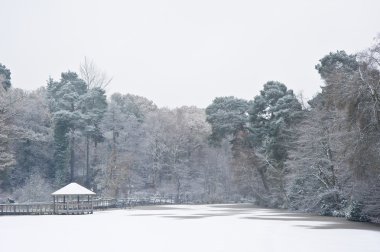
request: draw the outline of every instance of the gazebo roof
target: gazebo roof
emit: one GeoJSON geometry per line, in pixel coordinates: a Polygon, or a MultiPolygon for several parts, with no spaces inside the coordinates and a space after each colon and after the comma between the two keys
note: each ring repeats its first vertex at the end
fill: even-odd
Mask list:
{"type": "Polygon", "coordinates": [[[95,193],[84,187],[76,183],[71,183],[58,190],[51,194],[55,196],[56,195],[95,195],[95,193]]]}

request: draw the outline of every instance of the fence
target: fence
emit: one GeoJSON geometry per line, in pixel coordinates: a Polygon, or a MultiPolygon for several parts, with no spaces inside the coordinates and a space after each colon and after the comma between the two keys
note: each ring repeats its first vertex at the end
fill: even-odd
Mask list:
{"type": "MultiPolygon", "coordinates": [[[[54,213],[54,206],[53,202],[38,202],[34,203],[22,203],[4,204],[0,204],[0,215],[32,215],[55,214],[53,213],[62,214],[80,214],[92,212],[88,210],[91,209],[89,205],[82,205],[85,204],[91,204],[91,203],[82,202],[78,205],[79,204],[59,203],[55,202],[55,207],[56,211],[54,213]]],[[[97,198],[92,200],[92,207],[95,211],[97,210],[115,208],[123,208],[147,205],[155,205],[172,204],[176,203],[173,197],[131,197],[129,198],[118,199],[110,198],[97,198]]]]}

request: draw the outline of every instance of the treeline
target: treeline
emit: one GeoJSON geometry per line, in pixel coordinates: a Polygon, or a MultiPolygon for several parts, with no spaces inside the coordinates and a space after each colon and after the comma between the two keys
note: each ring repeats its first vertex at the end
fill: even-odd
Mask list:
{"type": "Polygon", "coordinates": [[[213,202],[252,201],[261,206],[287,208],[303,211],[317,212],[325,215],[344,216],[351,220],[380,221],[380,44],[378,40],[373,46],[358,54],[350,55],[342,51],[331,53],[322,58],[316,68],[324,82],[322,89],[314,98],[307,102],[298,97],[282,83],[274,81],[267,82],[259,94],[249,101],[232,97],[218,97],[205,110],[194,107],[183,107],[174,109],[160,108],[146,98],[128,94],[114,94],[107,98],[103,89],[111,80],[91,63],[85,62],[80,69],[80,74],[69,72],[62,73],[60,80],[49,79],[47,86],[32,92],[11,88],[11,73],[4,65],[0,65],[1,86],[0,109],[0,184],[3,196],[11,194],[19,200],[45,200],[51,191],[71,181],[76,181],[91,188],[101,196],[120,197],[143,194],[156,195],[172,195],[179,199],[190,199],[194,202],[213,202]]]}
{"type": "Polygon", "coordinates": [[[380,213],[380,66],[380,40],[371,47],[355,55],[350,55],[343,51],[331,53],[322,58],[316,68],[325,84],[320,92],[305,105],[284,84],[272,81],[265,84],[263,90],[251,101],[228,97],[217,98],[206,110],[207,120],[212,127],[211,140],[216,144],[227,138],[231,144],[233,160],[231,167],[234,183],[238,192],[246,197],[250,196],[260,205],[315,212],[325,215],[344,216],[351,220],[366,221],[379,221],[380,213]]]}
{"type": "Polygon", "coordinates": [[[209,124],[205,121],[205,110],[194,107],[183,107],[175,109],[159,108],[151,101],[143,97],[128,94],[124,95],[117,93],[113,94],[107,99],[104,88],[110,81],[93,63],[86,62],[81,66],[79,74],[70,71],[62,73],[60,80],[49,79],[47,86],[32,92],[27,92],[11,87],[10,70],[1,64],[1,70],[8,74],[2,74],[0,146],[1,150],[0,165],[0,186],[3,200],[11,195],[18,201],[38,201],[49,200],[52,191],[72,181],[76,181],[96,191],[98,195],[106,197],[125,197],[133,195],[162,195],[199,202],[223,202],[232,195],[229,166],[230,152],[227,141],[224,148],[209,146],[208,137],[211,133],[209,124]]]}

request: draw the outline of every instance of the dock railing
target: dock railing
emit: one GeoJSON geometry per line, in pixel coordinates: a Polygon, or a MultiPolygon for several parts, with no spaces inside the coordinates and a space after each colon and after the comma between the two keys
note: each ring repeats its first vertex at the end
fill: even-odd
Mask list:
{"type": "Polygon", "coordinates": [[[33,203],[22,203],[4,204],[0,204],[0,215],[22,215],[43,214],[53,214],[53,203],[41,202],[37,202],[33,203]]]}
{"type": "Polygon", "coordinates": [[[87,201],[73,202],[56,202],[54,207],[54,202],[42,202],[18,203],[0,204],[0,215],[32,215],[55,214],[71,214],[92,213],[92,210],[96,211],[97,210],[117,208],[127,208],[148,205],[164,205],[177,203],[174,197],[169,197],[152,196],[148,197],[132,197],[116,199],[114,198],[95,198],[91,201],[87,202],[87,201]]]}

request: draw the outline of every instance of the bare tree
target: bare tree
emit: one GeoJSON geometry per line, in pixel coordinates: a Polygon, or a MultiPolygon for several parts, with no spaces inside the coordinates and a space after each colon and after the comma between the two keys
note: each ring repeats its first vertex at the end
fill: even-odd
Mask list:
{"type": "Polygon", "coordinates": [[[98,88],[105,89],[110,83],[112,81],[112,77],[109,77],[106,72],[103,71],[98,68],[95,64],[93,60],[90,60],[86,57],[85,56],[84,61],[84,62],[80,64],[80,73],[81,77],[86,83],[88,87],[88,89],[94,88],[98,88]]]}
{"type": "MultiPolygon", "coordinates": [[[[106,72],[99,69],[92,60],[90,60],[85,56],[84,62],[80,64],[80,74],[81,78],[85,81],[88,90],[104,90],[109,84],[112,80],[112,78],[107,76],[106,72]]],[[[91,178],[90,171],[90,135],[86,133],[86,138],[85,142],[86,148],[86,184],[89,185],[90,183],[90,176],[91,178]]]]}

